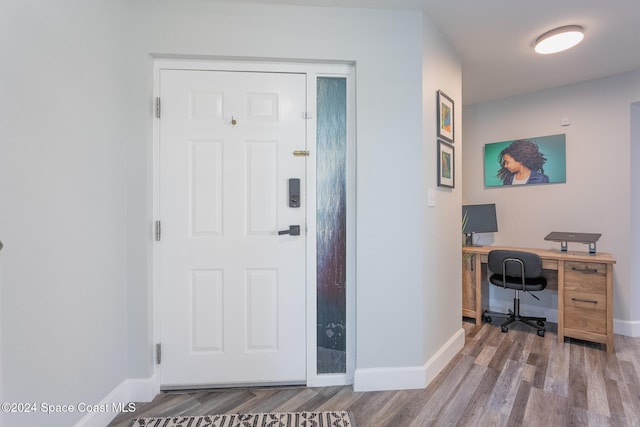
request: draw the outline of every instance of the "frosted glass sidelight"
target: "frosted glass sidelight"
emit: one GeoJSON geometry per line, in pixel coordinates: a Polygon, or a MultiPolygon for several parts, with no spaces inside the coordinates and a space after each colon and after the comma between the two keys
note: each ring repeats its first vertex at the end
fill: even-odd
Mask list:
{"type": "Polygon", "coordinates": [[[317,373],[346,373],[346,214],[347,97],[346,78],[320,77],[317,81],[317,169],[316,173],[317,185],[317,367],[317,373]]]}

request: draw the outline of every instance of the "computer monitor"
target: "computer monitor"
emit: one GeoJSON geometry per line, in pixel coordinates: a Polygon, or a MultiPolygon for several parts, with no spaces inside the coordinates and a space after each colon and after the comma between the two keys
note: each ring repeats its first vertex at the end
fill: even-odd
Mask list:
{"type": "Polygon", "coordinates": [[[473,236],[472,238],[473,233],[478,233],[497,232],[498,230],[495,204],[477,204],[475,205],[463,205],[462,208],[463,228],[462,233],[467,236],[467,244],[472,244],[473,236]]]}

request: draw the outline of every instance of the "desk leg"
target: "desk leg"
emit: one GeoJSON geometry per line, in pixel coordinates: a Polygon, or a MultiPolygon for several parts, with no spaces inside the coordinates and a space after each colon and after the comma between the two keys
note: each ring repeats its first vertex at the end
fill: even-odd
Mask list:
{"type": "Polygon", "coordinates": [[[558,291],[557,289],[558,297],[558,342],[562,344],[564,341],[564,270],[564,261],[559,259],[558,264],[558,269],[557,273],[558,279],[558,291]]]}
{"type": "Polygon", "coordinates": [[[607,343],[606,341],[607,352],[614,352],[614,347],[613,343],[614,339],[613,328],[613,264],[607,264],[606,277],[606,282],[607,304],[606,310],[607,312],[606,317],[607,327],[607,343]]]}
{"type": "Polygon", "coordinates": [[[476,325],[482,325],[482,313],[483,315],[482,306],[482,285],[481,281],[482,277],[482,267],[480,257],[479,255],[475,255],[473,260],[474,264],[475,284],[475,295],[476,325]]]}

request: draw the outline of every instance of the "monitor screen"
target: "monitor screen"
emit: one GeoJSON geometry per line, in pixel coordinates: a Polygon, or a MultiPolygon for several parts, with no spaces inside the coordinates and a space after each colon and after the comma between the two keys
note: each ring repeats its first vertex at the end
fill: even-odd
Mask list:
{"type": "Polygon", "coordinates": [[[498,230],[495,204],[479,204],[475,205],[462,205],[462,214],[463,222],[466,214],[466,223],[462,232],[465,234],[476,233],[497,232],[498,230]]]}

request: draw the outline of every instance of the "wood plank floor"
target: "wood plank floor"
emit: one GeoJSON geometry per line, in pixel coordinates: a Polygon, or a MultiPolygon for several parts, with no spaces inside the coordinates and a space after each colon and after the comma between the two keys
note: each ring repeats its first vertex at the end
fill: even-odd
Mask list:
{"type": "Polygon", "coordinates": [[[546,336],[542,338],[525,326],[515,325],[504,335],[498,326],[463,322],[467,341],[461,351],[426,389],[376,392],[354,392],[350,386],[317,388],[296,387],[239,389],[160,393],[153,402],[136,404],[136,412],[129,414],[120,414],[111,422],[110,427],[126,427],[136,417],[284,411],[350,410],[358,427],[375,426],[640,426],[640,339],[616,335],[614,339],[615,353],[607,353],[599,345],[568,339],[562,344],[557,342],[557,325],[548,323],[546,336]]]}

